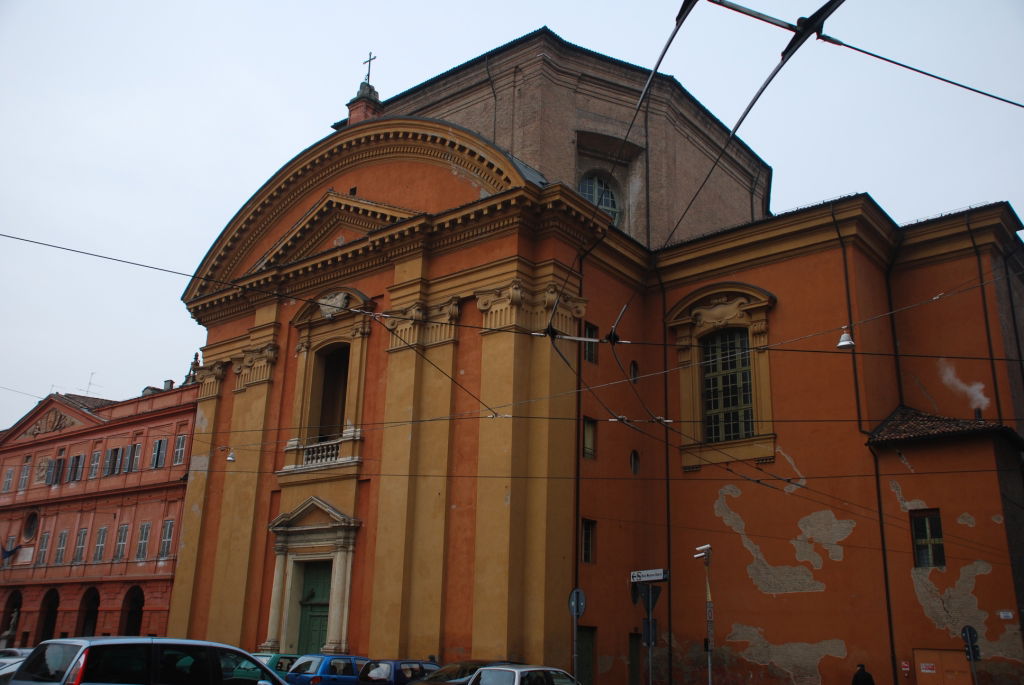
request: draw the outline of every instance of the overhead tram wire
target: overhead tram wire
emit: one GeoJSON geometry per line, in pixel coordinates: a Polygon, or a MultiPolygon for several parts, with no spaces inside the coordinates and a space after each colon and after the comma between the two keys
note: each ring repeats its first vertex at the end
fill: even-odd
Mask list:
{"type": "MultiPolygon", "coordinates": [[[[1016,107],[1024,108],[1024,104],[947,78],[847,43],[834,37],[818,32],[817,39],[837,46],[846,48],[919,74],[1016,107]]],[[[742,6],[728,0],[707,0],[712,3],[784,29],[794,32],[799,31],[798,26],[742,6]]]]}

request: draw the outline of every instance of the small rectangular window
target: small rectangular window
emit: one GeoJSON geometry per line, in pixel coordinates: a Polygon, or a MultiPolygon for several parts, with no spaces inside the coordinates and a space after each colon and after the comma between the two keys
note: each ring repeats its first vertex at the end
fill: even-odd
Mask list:
{"type": "Polygon", "coordinates": [[[581,529],[581,560],[585,563],[596,563],[596,521],[588,519],[583,519],[581,529]]]}
{"type": "Polygon", "coordinates": [[[104,476],[108,476],[118,474],[121,468],[123,450],[119,447],[108,449],[104,465],[103,474],[104,476]]]}
{"type": "Polygon", "coordinates": [[[154,442],[150,468],[160,468],[164,466],[167,443],[167,439],[159,439],[154,442]]]}
{"type": "Polygon", "coordinates": [[[45,481],[47,485],[56,485],[61,482],[65,465],[65,458],[59,458],[48,461],[45,481]]]}
{"type": "Polygon", "coordinates": [[[592,341],[583,342],[583,348],[582,352],[584,361],[593,363],[597,363],[598,359],[598,343],[596,341],[600,336],[598,327],[590,322],[584,322],[583,327],[583,337],[595,339],[592,341]]]}
{"type": "Polygon", "coordinates": [[[31,457],[25,457],[25,461],[22,467],[18,485],[18,491],[24,491],[27,487],[31,471],[31,457]]]}
{"type": "Polygon", "coordinates": [[[35,565],[40,566],[45,566],[47,559],[48,549],[50,538],[50,532],[47,531],[40,534],[39,544],[35,560],[35,565]]]}
{"type": "Polygon", "coordinates": [[[103,559],[108,528],[104,526],[98,529],[95,542],[93,558],[93,562],[101,562],[103,559]]]}
{"type": "Polygon", "coordinates": [[[72,563],[82,563],[84,560],[88,529],[84,528],[80,528],[77,533],[74,550],[73,552],[72,563]]]}
{"type": "Polygon", "coordinates": [[[64,530],[59,533],[55,551],[54,562],[56,564],[63,564],[68,535],[68,530],[64,530]]]}
{"type": "Polygon", "coordinates": [[[126,548],[129,531],[129,524],[120,524],[118,527],[114,553],[111,561],[118,561],[125,558],[126,548]]]}
{"type": "Polygon", "coordinates": [[[173,465],[179,465],[183,464],[185,459],[186,439],[187,435],[181,434],[176,437],[173,458],[173,465]]]}
{"type": "Polygon", "coordinates": [[[597,421],[588,417],[583,417],[583,457],[589,459],[596,459],[597,426],[597,421]]]}
{"type": "Polygon", "coordinates": [[[82,454],[78,454],[71,457],[68,469],[67,482],[74,482],[82,480],[84,463],[84,457],[82,454]]]}
{"type": "Polygon", "coordinates": [[[9,566],[14,555],[14,550],[17,536],[9,535],[3,549],[4,551],[2,564],[5,568],[9,566]]]}
{"type": "Polygon", "coordinates": [[[938,509],[910,510],[910,519],[914,550],[914,562],[916,567],[942,567],[946,566],[940,514],[938,509]]]}
{"type": "Polygon", "coordinates": [[[149,522],[145,522],[140,525],[135,558],[138,560],[146,560],[148,553],[148,547],[151,525],[149,522]]]}
{"type": "Polygon", "coordinates": [[[174,521],[171,518],[163,522],[161,537],[158,554],[159,558],[168,558],[171,554],[171,546],[173,534],[174,521]]]}
{"type": "Polygon", "coordinates": [[[6,493],[10,491],[13,483],[13,479],[15,468],[13,467],[8,467],[5,471],[3,481],[2,492],[6,493]]]}
{"type": "Polygon", "coordinates": [[[102,452],[97,450],[92,453],[89,467],[88,478],[92,479],[97,477],[102,452]]]}

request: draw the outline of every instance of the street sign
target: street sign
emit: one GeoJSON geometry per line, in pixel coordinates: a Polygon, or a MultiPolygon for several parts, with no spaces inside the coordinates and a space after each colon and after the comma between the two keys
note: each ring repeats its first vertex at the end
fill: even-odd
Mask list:
{"type": "Polygon", "coordinates": [[[635,583],[638,582],[646,582],[663,581],[669,579],[669,571],[666,569],[649,569],[633,571],[630,574],[630,581],[635,583]]]}
{"type": "Polygon", "coordinates": [[[585,612],[586,599],[584,591],[580,588],[574,588],[569,595],[569,607],[571,615],[578,618],[585,612]]]}

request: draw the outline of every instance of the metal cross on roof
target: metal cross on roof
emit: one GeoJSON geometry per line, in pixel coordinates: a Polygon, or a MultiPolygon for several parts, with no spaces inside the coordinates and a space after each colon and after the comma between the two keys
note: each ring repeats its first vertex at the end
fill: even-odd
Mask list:
{"type": "Polygon", "coordinates": [[[362,63],[367,65],[367,73],[365,81],[368,83],[370,82],[370,73],[372,64],[372,61],[376,59],[376,57],[372,55],[372,50],[369,55],[367,60],[362,63]]]}

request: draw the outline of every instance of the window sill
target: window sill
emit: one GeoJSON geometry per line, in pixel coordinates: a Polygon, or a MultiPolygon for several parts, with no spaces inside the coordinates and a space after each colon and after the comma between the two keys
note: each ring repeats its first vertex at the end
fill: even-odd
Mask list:
{"type": "Polygon", "coordinates": [[[683,470],[698,470],[702,465],[738,461],[757,461],[761,463],[770,463],[774,461],[776,436],[772,434],[753,436],[747,439],[712,443],[698,443],[680,446],[683,470]]]}

